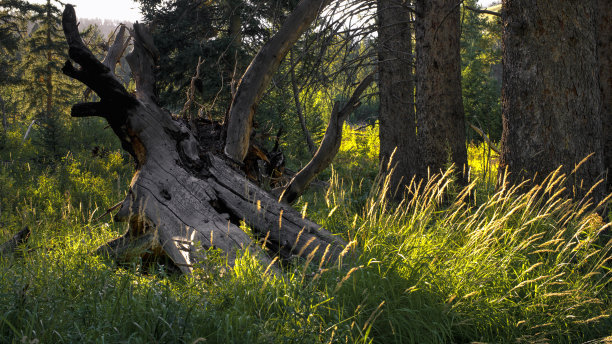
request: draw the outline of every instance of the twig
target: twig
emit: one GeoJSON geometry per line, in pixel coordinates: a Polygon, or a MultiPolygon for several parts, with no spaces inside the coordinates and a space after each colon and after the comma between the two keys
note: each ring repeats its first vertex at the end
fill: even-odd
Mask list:
{"type": "Polygon", "coordinates": [[[33,126],[37,122],[35,118],[28,127],[24,136],[22,140],[22,143],[25,143],[33,126]]]}
{"type": "Polygon", "coordinates": [[[105,213],[95,219],[94,222],[96,222],[100,220],[102,218],[110,213],[114,210],[121,206],[122,205],[124,201],[121,201],[119,202],[111,207],[112,208],[107,209],[105,213]]]}
{"type": "Polygon", "coordinates": [[[499,12],[491,11],[483,9],[479,9],[464,5],[464,8],[477,13],[483,14],[487,14],[495,16],[501,17],[501,15],[499,12]]]}

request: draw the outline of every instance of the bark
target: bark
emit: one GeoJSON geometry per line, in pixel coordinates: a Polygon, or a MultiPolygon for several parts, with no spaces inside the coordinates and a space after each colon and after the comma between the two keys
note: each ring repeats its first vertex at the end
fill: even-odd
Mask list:
{"type": "Polygon", "coordinates": [[[265,245],[285,258],[295,255],[323,254],[326,259],[334,259],[346,243],[332,235],[288,206],[280,204],[270,195],[246,179],[244,175],[223,159],[203,150],[184,122],[173,119],[169,112],[157,106],[153,73],[157,53],[150,36],[142,24],[134,24],[134,49],[127,58],[136,81],[135,95],[128,93],[109,68],[100,63],[84,45],[78,32],[73,6],[67,5],[63,17],[63,27],[69,46],[69,56],[82,67],[76,69],[69,60],[63,68],[65,74],[86,84],[101,98],[100,102],[78,104],[72,107],[72,117],[101,116],[106,119],[126,150],[134,157],[137,167],[126,198],[115,217],[119,221],[127,221],[130,225],[127,234],[98,251],[124,256],[133,249],[164,253],[185,273],[190,273],[194,262],[204,257],[206,248],[216,247],[226,252],[231,262],[237,249],[248,249],[264,263],[271,261],[239,226],[242,219],[249,225],[256,236],[267,239],[265,245]]]}
{"type": "Polygon", "coordinates": [[[52,80],[53,72],[52,68],[53,64],[51,48],[52,44],[51,33],[53,26],[50,22],[52,20],[51,5],[50,0],[47,0],[46,9],[47,7],[46,18],[47,21],[46,26],[46,37],[47,51],[46,55],[47,61],[45,81],[46,87],[46,116],[49,117],[51,116],[53,108],[53,82],[52,80]]]}
{"type": "Polygon", "coordinates": [[[36,120],[32,120],[32,121],[28,127],[24,136],[22,140],[22,144],[25,143],[34,124],[36,124],[37,121],[36,120]]]}
{"type": "Polygon", "coordinates": [[[232,39],[232,43],[235,48],[242,46],[242,21],[240,13],[241,7],[241,0],[229,0],[227,6],[228,6],[229,26],[229,35],[232,39]]]}
{"type": "Polygon", "coordinates": [[[360,83],[347,103],[340,110],[340,103],[336,102],[333,108],[329,123],[319,148],[309,163],[294,176],[283,192],[280,197],[283,202],[293,203],[304,192],[315,177],[329,166],[339,150],[341,144],[343,124],[348,117],[360,104],[359,99],[361,95],[369,86],[373,82],[374,74],[370,74],[360,83]]]}
{"type": "Polygon", "coordinates": [[[321,10],[333,0],[302,0],[288,17],[279,30],[261,49],[248,67],[241,80],[230,108],[225,149],[225,155],[237,162],[242,162],[248,151],[253,118],[258,101],[269,84],[274,73],[289,50],[317,16],[321,10]]]}
{"type": "Polygon", "coordinates": [[[501,17],[501,13],[484,9],[480,9],[464,5],[464,8],[467,9],[476,13],[483,14],[493,15],[494,16],[501,17]]]}
{"type": "Polygon", "coordinates": [[[552,2],[531,0],[505,0],[503,4],[503,74],[502,97],[503,131],[501,149],[500,172],[507,168],[510,173],[509,181],[514,183],[533,178],[537,182],[562,165],[562,172],[568,175],[585,157],[593,154],[575,173],[569,180],[569,189],[579,198],[602,176],[603,168],[602,150],[601,97],[598,83],[597,52],[594,21],[595,16],[594,1],[583,1],[561,0],[552,2]]]}
{"type": "Polygon", "coordinates": [[[379,155],[381,171],[386,174],[392,173],[390,179],[389,195],[396,199],[402,199],[405,187],[418,172],[418,166],[419,156],[416,133],[416,122],[414,102],[414,86],[413,69],[414,63],[412,45],[411,11],[403,0],[378,0],[377,14],[378,18],[378,66],[379,74],[378,83],[380,95],[379,126],[380,151],[379,155]],[[391,156],[393,161],[389,163],[391,156]]]}
{"type": "Polygon", "coordinates": [[[459,182],[466,183],[464,170],[467,166],[467,155],[464,112],[462,99],[460,55],[460,2],[455,0],[416,0],[416,102],[419,146],[421,150],[422,167],[421,176],[426,177],[429,172],[438,173],[452,163],[459,173],[459,182]]]}
{"type": "Polygon", "coordinates": [[[106,66],[114,73],[116,66],[119,62],[125,51],[129,43],[130,37],[129,35],[126,37],[127,26],[121,25],[117,34],[105,57],[102,62],[106,66]]]}
{"type": "Polygon", "coordinates": [[[602,102],[602,109],[601,116],[603,124],[603,140],[604,168],[606,172],[607,182],[607,192],[612,192],[612,8],[609,1],[603,0],[597,0],[597,25],[597,44],[600,72],[599,77],[602,102]]]}
{"type": "MultiPolygon", "coordinates": [[[[128,46],[130,41],[130,36],[126,36],[127,26],[121,25],[117,34],[113,42],[109,48],[106,55],[101,63],[107,67],[114,73],[117,65],[120,61],[120,60],[128,46]]],[[[92,91],[91,89],[87,88],[84,93],[83,98],[86,99],[88,98],[92,91]]]]}
{"type": "Polygon", "coordinates": [[[226,5],[228,11],[227,15],[229,18],[228,32],[229,36],[232,40],[228,52],[230,55],[231,66],[227,66],[226,72],[230,80],[231,94],[234,98],[236,90],[235,88],[237,81],[237,70],[239,67],[239,52],[242,46],[242,24],[243,26],[241,14],[243,2],[245,0],[228,0],[226,5]]]}

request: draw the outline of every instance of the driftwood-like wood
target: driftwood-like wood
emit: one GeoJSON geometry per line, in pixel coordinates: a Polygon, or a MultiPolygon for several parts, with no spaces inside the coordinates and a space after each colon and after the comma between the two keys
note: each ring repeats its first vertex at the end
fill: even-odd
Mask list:
{"type": "Polygon", "coordinates": [[[489,146],[495,153],[500,154],[501,154],[501,150],[492,141],[484,131],[474,125],[470,123],[468,123],[469,126],[484,139],[489,146]]]}
{"type": "Polygon", "coordinates": [[[185,273],[190,273],[194,263],[204,256],[203,251],[212,247],[225,251],[231,263],[238,249],[247,249],[267,265],[271,260],[239,226],[243,219],[257,237],[266,238],[266,246],[283,256],[306,255],[316,252],[333,260],[345,244],[343,240],[332,235],[288,206],[280,204],[270,195],[251,182],[225,158],[203,150],[185,123],[172,117],[169,112],[158,106],[153,69],[158,53],[145,26],[141,24],[134,24],[134,50],[126,57],[136,82],[136,91],[134,95],[128,93],[109,68],[98,61],[83,43],[77,29],[74,7],[67,5],[63,15],[63,27],[69,46],[69,57],[81,67],[75,68],[70,61],[65,64],[64,73],[84,83],[100,96],[100,102],[77,104],[71,109],[74,117],[100,116],[106,119],[126,150],[134,157],[137,167],[126,198],[115,216],[116,220],[129,222],[128,233],[97,251],[117,258],[128,256],[136,251],[160,252],[166,255],[185,273]]]}
{"type": "Polygon", "coordinates": [[[283,202],[292,203],[301,195],[316,176],[329,166],[339,150],[341,144],[343,124],[348,117],[360,104],[359,100],[362,94],[374,80],[374,73],[371,73],[360,83],[346,104],[340,110],[340,102],[335,102],[327,128],[318,150],[308,164],[294,176],[281,194],[280,198],[283,202]]]}
{"type": "Polygon", "coordinates": [[[278,31],[260,50],[247,69],[241,80],[231,106],[230,111],[225,149],[225,155],[237,162],[242,162],[247,154],[249,147],[249,142],[255,110],[260,99],[281,62],[293,45],[316,18],[319,14],[332,0],[302,0],[287,18],[278,31]]]}
{"type": "Polygon", "coordinates": [[[106,66],[114,72],[116,67],[128,46],[129,45],[130,37],[129,35],[126,36],[127,27],[125,25],[121,24],[113,42],[110,46],[106,55],[102,62],[106,66]]]}
{"type": "Polygon", "coordinates": [[[30,228],[27,226],[20,231],[14,235],[11,239],[4,243],[0,245],[0,256],[4,256],[12,254],[19,245],[27,241],[31,233],[30,228]]]}
{"type": "MultiPolygon", "coordinates": [[[[130,35],[126,35],[127,27],[121,24],[118,32],[108,50],[106,55],[102,61],[102,64],[109,68],[114,74],[116,67],[128,46],[130,41],[130,35]]],[[[86,99],[91,95],[92,90],[89,88],[87,88],[84,93],[83,98],[86,99]]]]}

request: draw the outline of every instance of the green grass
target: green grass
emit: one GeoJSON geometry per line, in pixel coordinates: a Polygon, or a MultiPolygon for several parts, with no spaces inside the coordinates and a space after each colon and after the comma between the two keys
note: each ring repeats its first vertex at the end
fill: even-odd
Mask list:
{"type": "MultiPolygon", "coordinates": [[[[233,267],[226,266],[222,253],[213,251],[192,276],[170,275],[162,265],[136,261],[120,267],[91,253],[97,247],[126,229],[120,224],[95,220],[99,213],[120,196],[116,180],[129,173],[118,168],[112,154],[99,162],[82,164],[64,159],[64,170],[22,174],[36,181],[17,197],[10,196],[23,186],[21,179],[5,170],[4,178],[13,178],[13,184],[5,185],[4,206],[3,221],[7,222],[1,237],[6,238],[26,224],[34,230],[30,239],[13,257],[0,258],[0,341],[10,343],[60,343],[64,342],[129,343],[462,343],[479,342],[502,343],[564,343],[601,342],[612,333],[611,242],[599,235],[610,228],[587,203],[563,199],[563,176],[554,173],[547,180],[527,191],[511,186],[495,191],[486,175],[474,168],[473,178],[480,177],[464,190],[455,187],[450,173],[432,178],[424,185],[411,187],[412,197],[400,205],[390,205],[385,198],[385,182],[354,180],[332,172],[328,191],[304,196],[296,207],[351,243],[333,266],[301,262],[286,263],[281,273],[273,273],[244,252],[233,267]],[[87,182],[92,183],[92,190],[83,189],[87,182]]],[[[367,159],[376,159],[376,155],[366,151],[367,159]]]]}

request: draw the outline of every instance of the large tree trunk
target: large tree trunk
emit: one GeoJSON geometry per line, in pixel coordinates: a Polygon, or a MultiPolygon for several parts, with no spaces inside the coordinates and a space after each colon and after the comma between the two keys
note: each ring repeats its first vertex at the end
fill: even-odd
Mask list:
{"type": "Polygon", "coordinates": [[[416,0],[416,105],[418,129],[418,140],[423,162],[421,176],[426,177],[428,172],[437,173],[446,168],[449,162],[455,164],[460,182],[466,182],[464,171],[467,167],[467,155],[464,112],[462,99],[460,53],[460,1],[452,0],[416,0]]]}
{"type": "Polygon", "coordinates": [[[568,174],[586,157],[593,154],[575,173],[570,179],[574,188],[574,195],[580,197],[602,176],[603,168],[602,153],[601,96],[598,84],[597,51],[594,20],[595,16],[594,1],[558,0],[554,1],[518,0],[504,0],[502,13],[503,27],[503,61],[504,65],[502,95],[503,128],[500,171],[507,168],[510,173],[509,182],[519,182],[538,173],[537,182],[563,164],[562,172],[568,174]]]}
{"type": "Polygon", "coordinates": [[[607,191],[612,193],[612,7],[609,0],[597,0],[597,17],[598,21],[597,34],[597,46],[599,59],[600,75],[600,85],[602,101],[602,109],[601,116],[603,124],[603,141],[604,167],[606,171],[607,181],[607,191]]]}
{"type": "Polygon", "coordinates": [[[127,58],[136,81],[136,92],[133,96],[121,85],[109,68],[100,63],[84,45],[78,32],[73,6],[67,5],[63,17],[64,31],[70,47],[69,56],[82,67],[77,69],[68,61],[62,70],[65,74],[86,84],[101,98],[100,102],[78,104],[72,107],[72,117],[101,116],[105,118],[126,149],[135,159],[138,168],[131,183],[128,195],[116,216],[117,220],[129,222],[130,226],[126,236],[111,243],[105,251],[119,253],[131,243],[135,247],[166,254],[183,272],[190,273],[193,262],[204,256],[206,248],[217,247],[227,252],[231,260],[237,249],[249,249],[264,262],[270,261],[240,228],[240,221],[244,220],[258,237],[265,238],[265,246],[286,258],[295,255],[308,255],[317,253],[326,259],[335,259],[345,243],[298,213],[289,206],[281,204],[273,197],[248,180],[244,175],[233,168],[233,163],[204,150],[183,121],[173,119],[170,113],[157,105],[153,70],[156,52],[152,39],[142,24],[134,24],[134,50],[127,58]]]}
{"type": "Polygon", "coordinates": [[[47,50],[46,55],[47,61],[45,81],[46,87],[46,111],[45,116],[49,118],[52,114],[53,108],[53,78],[52,80],[53,72],[52,46],[51,31],[54,26],[52,22],[53,19],[52,14],[52,6],[50,0],[47,0],[46,9],[47,10],[45,19],[46,21],[46,40],[47,50]]]}
{"type": "Polygon", "coordinates": [[[332,0],[302,0],[284,22],[279,30],[262,48],[255,57],[242,78],[231,106],[230,110],[225,148],[225,155],[237,162],[243,162],[249,148],[249,142],[253,119],[256,107],[263,93],[268,86],[274,73],[287,53],[305,30],[310,26],[317,16],[332,0]]]}
{"type": "Polygon", "coordinates": [[[377,6],[378,24],[378,60],[379,78],[378,83],[380,95],[379,126],[380,149],[379,153],[381,172],[387,174],[393,172],[390,178],[389,193],[393,198],[398,199],[402,198],[405,187],[418,172],[419,154],[416,135],[416,123],[414,101],[413,59],[412,48],[411,10],[405,0],[378,0],[377,6]],[[392,164],[388,161],[393,156],[392,164]]]}

